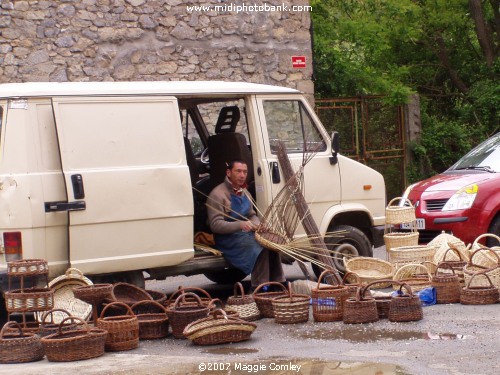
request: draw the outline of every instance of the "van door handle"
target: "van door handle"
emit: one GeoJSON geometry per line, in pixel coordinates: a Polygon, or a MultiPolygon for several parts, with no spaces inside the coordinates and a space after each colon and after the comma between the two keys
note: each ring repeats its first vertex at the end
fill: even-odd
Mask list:
{"type": "Polygon", "coordinates": [[[274,184],[278,184],[281,181],[279,169],[278,162],[270,162],[272,181],[274,184]]]}
{"type": "Polygon", "coordinates": [[[85,210],[86,208],[86,203],[85,201],[81,201],[67,202],[60,201],[58,202],[45,202],[45,212],[49,212],[70,211],[74,211],[85,210]]]}
{"type": "Polygon", "coordinates": [[[85,197],[84,189],[83,184],[83,179],[81,174],[76,174],[71,176],[71,178],[73,190],[74,199],[84,199],[85,197]]]}

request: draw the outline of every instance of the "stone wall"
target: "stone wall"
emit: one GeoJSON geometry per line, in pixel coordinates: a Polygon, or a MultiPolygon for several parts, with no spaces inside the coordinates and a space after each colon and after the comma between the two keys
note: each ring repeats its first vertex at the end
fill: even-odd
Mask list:
{"type": "Polygon", "coordinates": [[[251,1],[207,0],[66,0],[11,1],[0,0],[0,83],[32,81],[116,81],[139,80],[215,80],[256,82],[297,88],[312,96],[312,60],[309,10],[291,11],[292,6],[309,6],[308,0],[251,1]],[[307,68],[292,68],[291,59],[292,55],[304,55],[307,59],[307,68]],[[267,11],[253,11],[249,8],[236,12],[235,5],[268,5],[267,11]],[[288,6],[289,10],[271,11],[270,6],[288,6]],[[207,6],[206,10],[189,10],[189,6],[207,6]],[[228,7],[216,10],[215,5],[228,7]]]}

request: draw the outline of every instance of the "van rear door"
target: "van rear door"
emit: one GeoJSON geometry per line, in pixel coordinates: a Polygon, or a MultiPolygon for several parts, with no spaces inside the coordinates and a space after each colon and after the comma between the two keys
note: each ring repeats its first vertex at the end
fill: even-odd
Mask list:
{"type": "Polygon", "coordinates": [[[69,257],[71,265],[86,273],[94,274],[142,269],[177,264],[193,256],[193,205],[190,178],[185,156],[177,100],[172,97],[59,97],[53,99],[53,105],[67,195],[67,202],[46,202],[46,211],[69,211],[69,257]]]}

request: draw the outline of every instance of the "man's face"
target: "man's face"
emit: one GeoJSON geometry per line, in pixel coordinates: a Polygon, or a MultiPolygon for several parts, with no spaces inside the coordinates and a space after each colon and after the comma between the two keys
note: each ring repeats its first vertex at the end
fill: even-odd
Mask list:
{"type": "Polygon", "coordinates": [[[248,172],[247,165],[243,163],[234,163],[233,168],[229,170],[229,168],[226,172],[227,175],[233,186],[237,186],[240,187],[245,184],[248,172]]]}

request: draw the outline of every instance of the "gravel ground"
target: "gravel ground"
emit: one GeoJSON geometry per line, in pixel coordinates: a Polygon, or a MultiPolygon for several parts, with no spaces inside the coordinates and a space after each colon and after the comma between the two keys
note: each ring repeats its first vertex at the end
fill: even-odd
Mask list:
{"type": "MultiPolygon", "coordinates": [[[[314,323],[311,318],[308,323],[296,325],[276,324],[273,319],[262,319],[257,322],[257,328],[249,341],[238,343],[213,346],[196,346],[185,340],[177,340],[170,337],[163,340],[141,341],[139,348],[128,352],[108,353],[99,358],[85,361],[66,363],[52,363],[45,360],[28,364],[0,365],[0,374],[66,374],[71,371],[86,374],[183,374],[242,374],[249,373],[272,374],[437,374],[500,374],[500,304],[481,306],[469,306],[454,304],[424,307],[424,319],[418,322],[394,323],[384,320],[369,324],[357,325],[346,325],[341,322],[325,323],[314,323]]],[[[202,276],[169,278],[165,281],[149,281],[146,287],[171,293],[179,285],[204,287],[214,296],[225,298],[232,293],[232,287],[214,285],[202,276]]],[[[297,265],[286,266],[286,277],[292,280],[303,277],[297,265]]],[[[375,255],[382,258],[384,249],[378,248],[375,255]]]]}

